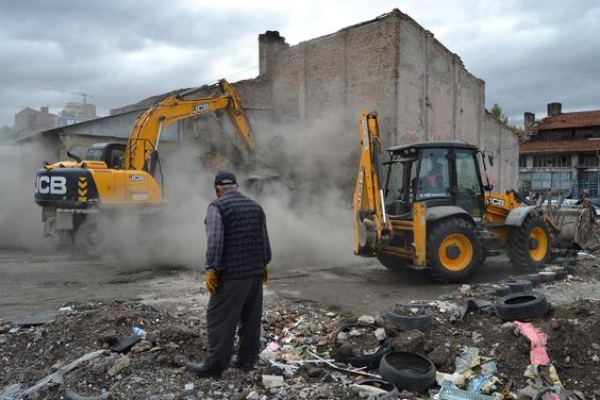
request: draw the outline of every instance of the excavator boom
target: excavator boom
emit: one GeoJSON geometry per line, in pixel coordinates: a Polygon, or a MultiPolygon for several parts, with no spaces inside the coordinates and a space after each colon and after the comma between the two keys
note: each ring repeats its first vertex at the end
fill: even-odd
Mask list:
{"type": "Polygon", "coordinates": [[[162,132],[169,124],[182,119],[204,115],[218,110],[225,109],[245,147],[251,152],[254,148],[254,140],[250,125],[241,105],[241,101],[234,88],[230,83],[223,79],[219,81],[219,86],[223,95],[208,98],[184,99],[182,95],[172,95],[147,110],[137,119],[129,139],[125,153],[125,169],[144,170],[150,152],[156,149],[162,132]]]}

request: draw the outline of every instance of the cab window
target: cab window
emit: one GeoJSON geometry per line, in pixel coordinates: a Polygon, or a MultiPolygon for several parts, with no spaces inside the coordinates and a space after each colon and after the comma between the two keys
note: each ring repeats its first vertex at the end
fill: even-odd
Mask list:
{"type": "Polygon", "coordinates": [[[449,197],[449,188],[451,183],[449,178],[448,159],[447,155],[448,151],[445,149],[423,149],[422,153],[417,184],[417,200],[425,200],[433,198],[445,197],[449,197]]]}

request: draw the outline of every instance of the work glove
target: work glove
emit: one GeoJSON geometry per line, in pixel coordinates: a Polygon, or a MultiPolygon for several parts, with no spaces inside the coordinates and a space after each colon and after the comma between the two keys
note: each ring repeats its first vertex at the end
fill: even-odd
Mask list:
{"type": "Polygon", "coordinates": [[[216,271],[214,270],[208,270],[206,271],[205,280],[205,284],[207,289],[211,294],[215,294],[218,286],[218,275],[216,271]]]}
{"type": "Polygon", "coordinates": [[[266,284],[268,283],[269,279],[269,268],[268,264],[266,265],[265,266],[263,272],[263,283],[266,284]]]}

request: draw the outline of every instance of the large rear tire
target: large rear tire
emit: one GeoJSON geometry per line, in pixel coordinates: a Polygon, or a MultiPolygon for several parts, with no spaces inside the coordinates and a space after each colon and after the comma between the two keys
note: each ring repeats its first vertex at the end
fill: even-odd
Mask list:
{"type": "Polygon", "coordinates": [[[539,269],[546,265],[549,260],[551,252],[551,239],[550,230],[546,222],[539,215],[529,215],[524,221],[521,226],[514,229],[510,232],[507,245],[509,258],[513,267],[520,270],[527,269],[539,269]]]}
{"type": "Polygon", "coordinates": [[[482,264],[484,259],[483,242],[470,222],[461,218],[450,218],[432,224],[427,239],[427,257],[430,271],[434,279],[443,282],[455,282],[463,280],[482,264]]]}

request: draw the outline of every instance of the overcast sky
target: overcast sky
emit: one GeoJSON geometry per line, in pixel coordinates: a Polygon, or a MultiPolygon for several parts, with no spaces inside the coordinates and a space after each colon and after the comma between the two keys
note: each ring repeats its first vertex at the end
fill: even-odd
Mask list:
{"type": "Polygon", "coordinates": [[[52,112],[58,112],[67,102],[83,100],[79,93],[89,94],[88,101],[97,105],[101,116],[108,115],[109,109],[133,103],[149,96],[184,87],[192,87],[214,82],[223,77],[233,82],[258,76],[258,34],[277,29],[290,45],[331,33],[353,24],[373,19],[396,8],[407,14],[428,30],[451,51],[459,55],[470,72],[486,82],[486,108],[498,103],[512,123],[521,125],[523,111],[533,111],[538,119],[546,115],[547,102],[562,102],[564,111],[600,109],[600,3],[590,0],[454,0],[302,0],[215,1],[195,0],[2,0],[0,8],[0,126],[14,126],[14,114],[27,107],[49,106],[52,112]]]}

